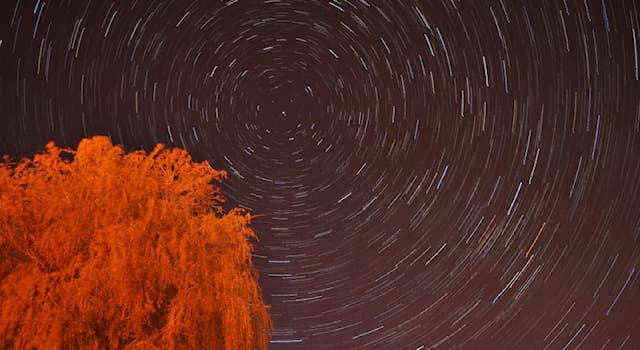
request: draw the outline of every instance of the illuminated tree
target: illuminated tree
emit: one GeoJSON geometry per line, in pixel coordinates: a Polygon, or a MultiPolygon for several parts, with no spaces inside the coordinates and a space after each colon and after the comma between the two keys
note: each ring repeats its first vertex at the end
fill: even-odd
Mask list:
{"type": "Polygon", "coordinates": [[[0,166],[0,348],[37,349],[266,349],[272,322],[261,295],[252,261],[250,239],[256,237],[248,225],[250,215],[238,209],[224,213],[220,205],[224,200],[218,187],[211,185],[227,176],[224,172],[214,170],[205,162],[195,164],[185,150],[166,148],[159,144],[149,155],[142,151],[127,153],[103,136],[81,141],[76,151],[60,148],[49,142],[45,153],[12,164],[7,156],[0,166]]]}

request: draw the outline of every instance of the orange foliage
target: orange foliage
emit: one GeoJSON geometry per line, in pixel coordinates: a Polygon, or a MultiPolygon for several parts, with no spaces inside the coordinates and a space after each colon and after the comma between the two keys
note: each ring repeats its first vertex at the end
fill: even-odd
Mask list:
{"type": "Polygon", "coordinates": [[[206,162],[194,163],[186,151],[158,146],[149,155],[142,151],[126,153],[103,136],[82,140],[76,151],[48,144],[46,152],[10,165],[7,156],[0,166],[0,348],[31,349],[266,349],[272,322],[260,292],[250,254],[252,248],[247,239],[256,237],[248,226],[250,216],[238,209],[223,214],[221,192],[210,182],[222,180],[227,174],[212,169],[206,162]]]}

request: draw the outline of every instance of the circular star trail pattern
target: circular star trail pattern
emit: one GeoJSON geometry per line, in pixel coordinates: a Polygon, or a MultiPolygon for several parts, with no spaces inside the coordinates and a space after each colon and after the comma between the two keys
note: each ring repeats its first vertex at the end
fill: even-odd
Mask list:
{"type": "Polygon", "coordinates": [[[52,139],[62,145],[74,145],[83,137],[104,133],[128,149],[149,148],[159,142],[182,148],[230,174],[223,186],[230,205],[241,206],[256,214],[253,224],[260,237],[253,255],[276,326],[270,345],[271,349],[634,349],[640,347],[640,160],[639,5],[633,1],[364,1],[195,1],[16,1],[4,1],[0,26],[0,151],[27,156],[52,139]]]}

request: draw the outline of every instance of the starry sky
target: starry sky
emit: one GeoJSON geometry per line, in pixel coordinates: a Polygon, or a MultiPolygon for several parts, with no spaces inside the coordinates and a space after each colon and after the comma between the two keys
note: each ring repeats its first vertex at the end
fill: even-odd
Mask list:
{"type": "Polygon", "coordinates": [[[276,324],[270,349],[640,349],[640,83],[639,79],[640,3],[632,0],[497,1],[423,0],[269,0],[203,1],[3,0],[0,6],[0,154],[31,155],[50,140],[74,148],[81,138],[101,133],[129,149],[151,149],[157,142],[186,149],[198,160],[209,160],[214,168],[227,170],[229,178],[222,186],[231,206],[242,206],[256,215],[252,224],[260,237],[253,253],[264,295],[276,324]]]}

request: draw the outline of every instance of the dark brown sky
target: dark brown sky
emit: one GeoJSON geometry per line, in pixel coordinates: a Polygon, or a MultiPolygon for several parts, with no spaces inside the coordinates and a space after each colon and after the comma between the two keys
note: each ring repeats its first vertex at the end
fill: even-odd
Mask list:
{"type": "Polygon", "coordinates": [[[640,52],[640,5],[629,0],[502,1],[248,1],[55,1],[5,0],[0,11],[0,154],[30,155],[50,140],[74,147],[82,137],[105,133],[128,149],[151,148],[158,142],[188,149],[198,160],[205,159],[231,175],[223,187],[231,203],[264,215],[253,222],[260,238],[254,257],[276,326],[271,349],[636,349],[640,346],[640,91],[638,56],[640,52]]]}

